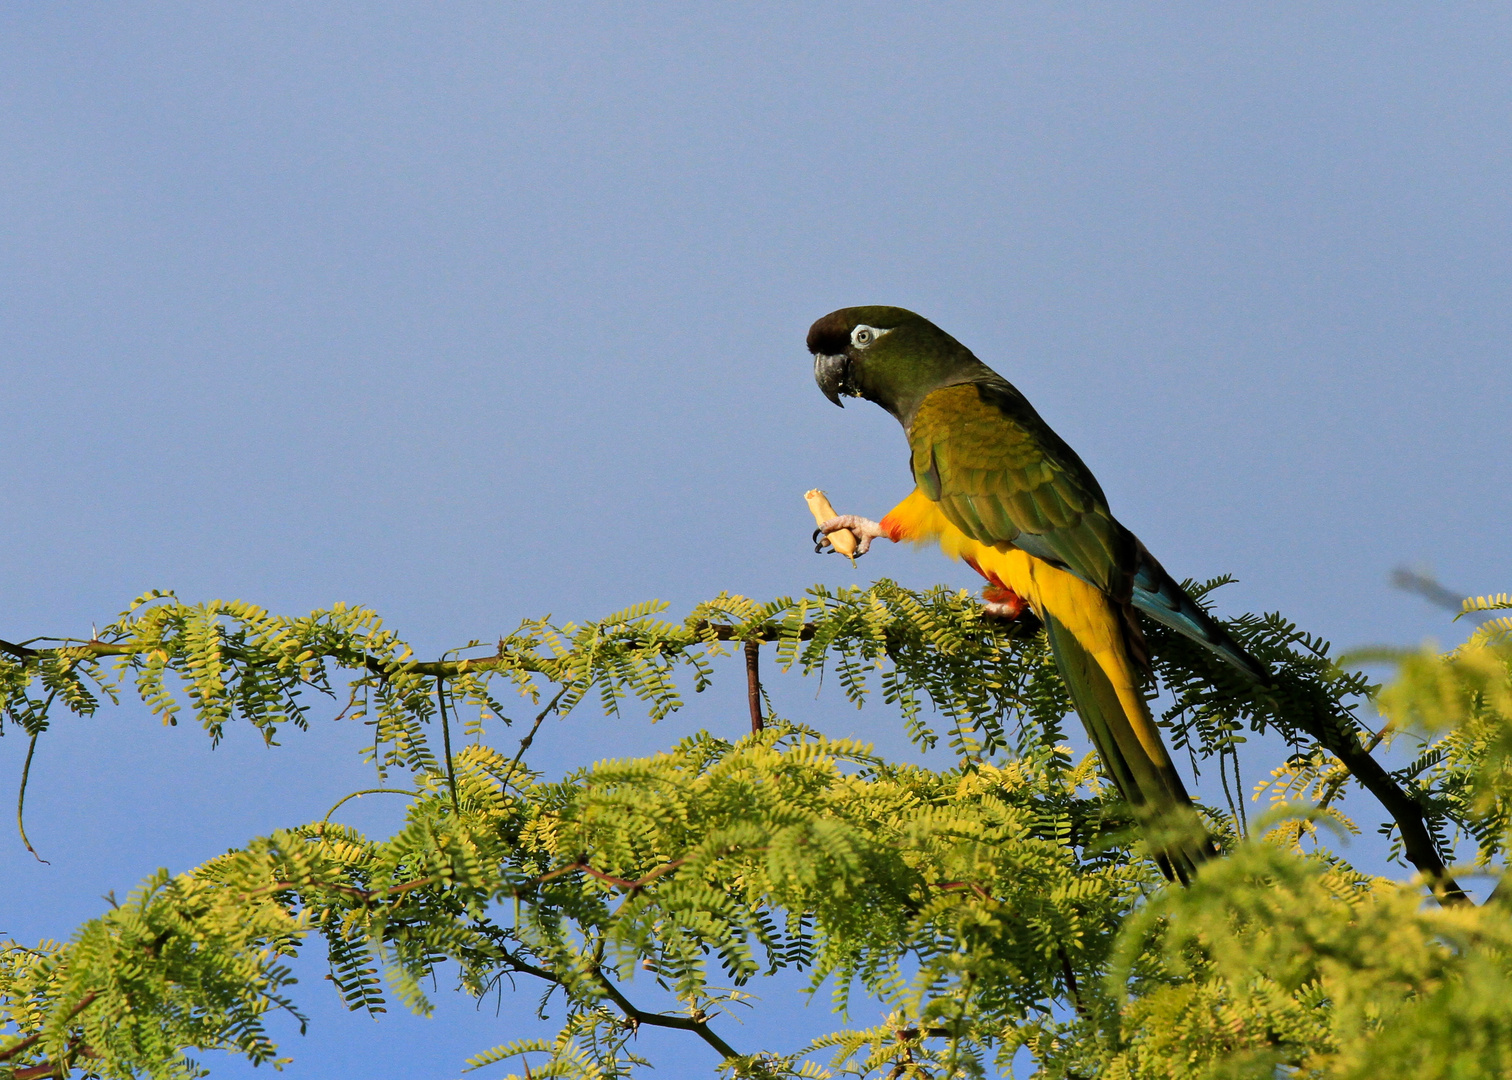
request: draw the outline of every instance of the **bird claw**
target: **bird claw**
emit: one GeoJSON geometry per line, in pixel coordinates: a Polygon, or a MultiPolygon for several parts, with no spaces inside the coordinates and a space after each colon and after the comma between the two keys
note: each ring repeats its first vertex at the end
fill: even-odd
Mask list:
{"type": "MultiPolygon", "coordinates": [[[[833,545],[828,534],[821,528],[816,528],[811,536],[815,552],[821,554],[830,554],[841,553],[833,545]]],[[[852,557],[858,557],[866,553],[869,549],[869,538],[863,536],[858,539],[857,547],[852,557]]],[[[830,531],[838,531],[836,528],[830,531]]]]}
{"type": "Polygon", "coordinates": [[[853,515],[839,515],[823,522],[814,530],[813,537],[816,553],[830,553],[836,550],[830,540],[830,534],[843,530],[848,530],[857,538],[857,545],[853,558],[863,555],[868,551],[874,539],[888,535],[878,523],[870,519],[853,515]]]}

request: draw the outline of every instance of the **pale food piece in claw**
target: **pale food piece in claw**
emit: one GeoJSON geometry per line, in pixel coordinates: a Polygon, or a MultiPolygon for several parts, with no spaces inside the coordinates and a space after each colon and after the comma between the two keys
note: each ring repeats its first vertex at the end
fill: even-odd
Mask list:
{"type": "MultiPolygon", "coordinates": [[[[805,500],[818,526],[834,518],[838,516],[823,491],[818,489],[814,489],[805,493],[805,500]]],[[[855,555],[858,545],[858,538],[848,529],[840,529],[828,535],[828,540],[834,549],[844,555],[855,565],[855,555]]]]}

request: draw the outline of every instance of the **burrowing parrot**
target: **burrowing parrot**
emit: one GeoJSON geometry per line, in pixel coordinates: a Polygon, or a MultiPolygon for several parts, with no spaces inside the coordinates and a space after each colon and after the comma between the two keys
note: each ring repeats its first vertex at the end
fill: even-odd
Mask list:
{"type": "Polygon", "coordinates": [[[814,322],[807,339],[819,387],[834,404],[847,395],[876,402],[900,421],[908,438],[915,490],[879,522],[845,514],[820,525],[823,536],[845,527],[857,535],[863,554],[875,538],[921,543],[936,540],[947,555],[963,559],[987,580],[984,596],[992,613],[1016,617],[1027,604],[1042,621],[1061,674],[1107,774],[1144,825],[1178,838],[1153,844],[1166,876],[1189,881],[1196,865],[1216,852],[1211,840],[1191,826],[1190,801],[1141,692],[1140,677],[1149,660],[1135,609],[1206,645],[1258,681],[1268,673],[1191,599],[1136,538],[1113,517],[1098,483],[1074,451],[1051,430],[1019,391],[948,334],[917,314],[897,307],[871,306],[838,310],[814,322]]]}

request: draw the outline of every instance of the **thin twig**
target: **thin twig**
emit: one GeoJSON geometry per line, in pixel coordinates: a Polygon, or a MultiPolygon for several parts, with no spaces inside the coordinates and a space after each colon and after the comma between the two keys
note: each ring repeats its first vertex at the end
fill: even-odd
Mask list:
{"type": "Polygon", "coordinates": [[[1062,968],[1062,974],[1066,983],[1068,995],[1077,1014],[1084,1020],[1090,1019],[1089,1014],[1080,997],[1076,976],[1068,955],[1063,946],[1057,944],[1057,951],[1062,968]]]}
{"type": "Polygon", "coordinates": [[[460,814],[460,808],[458,802],[449,728],[449,723],[445,697],[444,677],[436,675],[436,690],[442,727],[444,755],[449,789],[454,811],[460,814]]]}
{"type": "Polygon", "coordinates": [[[581,864],[581,868],[591,876],[632,892],[642,891],[653,880],[682,866],[689,860],[686,856],[659,866],[638,879],[631,881],[600,871],[585,863],[581,864]]]}
{"type": "Polygon", "coordinates": [[[599,984],[630,1021],[636,1024],[692,1031],[718,1052],[724,1060],[740,1056],[733,1048],[710,1029],[706,1021],[685,1017],[668,1016],[664,1014],[644,1011],[633,1005],[610,981],[601,971],[595,970],[594,974],[599,984]]]}
{"type": "Polygon", "coordinates": [[[755,639],[747,639],[744,644],[745,665],[748,685],[748,701],[752,733],[763,731],[762,689],[759,672],[760,642],[755,639]]]}
{"type": "MultiPolygon", "coordinates": [[[[18,831],[25,847],[39,862],[50,865],[50,861],[43,859],[35,850],[28,839],[24,826],[24,800],[28,786],[30,770],[38,737],[41,733],[41,727],[36,731],[32,732],[24,764],[18,792],[17,815],[18,831]]],[[[55,689],[48,695],[42,706],[41,715],[44,727],[47,714],[59,690],[55,689]]]]}
{"type": "Polygon", "coordinates": [[[639,892],[660,876],[679,868],[687,862],[689,857],[685,856],[655,868],[640,878],[632,881],[598,870],[587,863],[587,855],[581,855],[577,859],[558,868],[522,882],[513,889],[514,895],[519,896],[528,888],[548,882],[577,870],[581,870],[595,878],[632,892],[639,892]]]}
{"type": "MultiPolygon", "coordinates": [[[[595,980],[625,1016],[633,1024],[692,1031],[727,1059],[740,1056],[733,1048],[710,1029],[706,1021],[645,1011],[633,1005],[619,989],[612,984],[598,967],[591,970],[595,980]]],[[[559,986],[566,986],[563,980],[550,970],[539,967],[519,958],[502,945],[495,944],[501,956],[515,971],[536,977],[559,986]]]]}
{"type": "Polygon", "coordinates": [[[1395,727],[1395,721],[1389,719],[1371,738],[1366,745],[1367,752],[1373,752],[1386,737],[1394,731],[1395,727]]]}
{"type": "Polygon", "coordinates": [[[1239,813],[1236,807],[1233,795],[1230,791],[1225,764],[1227,753],[1221,748],[1218,752],[1218,763],[1220,782],[1226,802],[1230,809],[1232,816],[1237,826],[1239,813]]]}
{"type": "Polygon", "coordinates": [[[365,789],[351,793],[339,800],[327,813],[322,819],[320,825],[327,823],[336,810],[346,802],[369,793],[387,793],[402,794],[417,797],[423,796],[423,792],[410,791],[402,789],[390,789],[376,788],[374,789],[365,789]]]}
{"type": "Polygon", "coordinates": [[[29,779],[29,773],[38,737],[40,732],[32,734],[25,759],[18,793],[17,814],[18,831],[25,847],[39,862],[50,865],[49,861],[41,857],[34,849],[27,836],[24,826],[24,801],[29,779]]]}
{"type": "Polygon", "coordinates": [[[1249,835],[1246,807],[1245,809],[1243,782],[1240,771],[1240,763],[1238,754],[1236,749],[1233,754],[1232,763],[1235,780],[1235,790],[1237,795],[1241,833],[1246,839],[1249,835]]]}
{"type": "Polygon", "coordinates": [[[560,700],[567,690],[567,686],[563,685],[557,693],[537,715],[530,730],[525,737],[520,740],[520,746],[518,751],[505,774],[505,783],[510,781],[526,750],[532,745],[534,736],[538,731],[547,715],[555,710],[560,700]]]}
{"type": "Polygon", "coordinates": [[[402,894],[417,888],[436,883],[439,879],[433,876],[408,882],[382,890],[366,890],[358,887],[334,883],[278,881],[264,887],[242,895],[239,899],[244,901],[259,896],[283,891],[298,890],[326,889],[369,902],[373,900],[402,894]]]}
{"type": "Polygon", "coordinates": [[[968,889],[981,900],[992,900],[991,894],[984,887],[977,883],[968,881],[940,881],[932,883],[937,887],[947,890],[968,889]]]}
{"type": "MultiPolygon", "coordinates": [[[[38,1032],[0,1051],[0,1061],[8,1061],[38,1042],[43,1036],[43,1032],[38,1032]]],[[[64,1022],[70,1021],[96,1000],[98,992],[90,991],[79,1001],[69,1013],[64,1022]]]]}

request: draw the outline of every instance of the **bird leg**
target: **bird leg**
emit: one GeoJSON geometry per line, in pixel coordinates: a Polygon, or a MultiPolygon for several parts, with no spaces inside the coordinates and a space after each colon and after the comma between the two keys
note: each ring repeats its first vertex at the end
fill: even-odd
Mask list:
{"type": "Polygon", "coordinates": [[[858,543],[855,555],[863,555],[868,551],[872,541],[880,537],[889,537],[887,533],[877,522],[867,518],[854,515],[839,515],[822,522],[813,534],[816,552],[822,553],[834,550],[829,541],[829,534],[846,528],[857,537],[858,543]]]}

